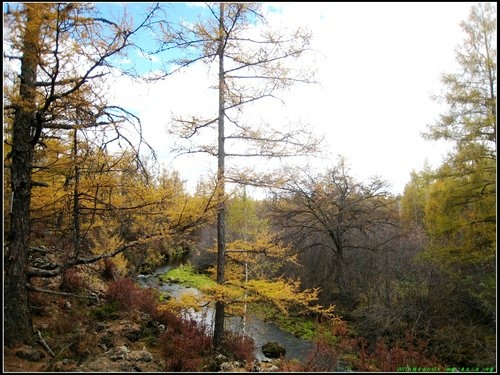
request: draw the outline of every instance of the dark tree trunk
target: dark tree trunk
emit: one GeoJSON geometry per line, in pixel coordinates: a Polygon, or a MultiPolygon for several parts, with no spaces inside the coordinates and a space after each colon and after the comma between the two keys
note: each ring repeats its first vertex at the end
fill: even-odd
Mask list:
{"type": "MultiPolygon", "coordinates": [[[[225,180],[224,173],[225,175],[224,125],[224,112],[225,102],[224,93],[225,89],[224,72],[224,45],[225,41],[224,28],[224,4],[220,3],[220,25],[219,58],[219,95],[218,140],[218,168],[217,183],[218,193],[217,228],[217,273],[216,280],[218,284],[224,284],[225,262],[225,180]]],[[[221,347],[224,329],[224,303],[217,300],[215,309],[213,345],[217,351],[221,347]]]]}
{"type": "Polygon", "coordinates": [[[30,200],[32,183],[31,179],[33,155],[33,130],[42,125],[36,123],[35,89],[37,66],[37,55],[41,23],[40,4],[33,3],[26,6],[27,12],[26,27],[23,38],[23,56],[21,70],[20,97],[20,103],[15,113],[13,127],[11,177],[11,185],[13,194],[10,217],[11,221],[7,249],[5,256],[4,303],[4,336],[5,344],[10,347],[20,343],[32,344],[34,338],[29,308],[29,296],[27,286],[28,281],[27,270],[30,245],[30,200]]]}

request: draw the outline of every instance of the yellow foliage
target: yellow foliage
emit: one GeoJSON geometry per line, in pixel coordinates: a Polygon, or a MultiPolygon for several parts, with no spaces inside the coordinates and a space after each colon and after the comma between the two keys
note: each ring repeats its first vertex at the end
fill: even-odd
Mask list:
{"type": "Polygon", "coordinates": [[[206,299],[192,292],[187,292],[182,294],[179,298],[171,298],[166,302],[160,305],[158,309],[162,311],[168,311],[173,313],[180,314],[184,311],[191,309],[195,311],[200,311],[201,307],[206,303],[206,299]]]}
{"type": "Polygon", "coordinates": [[[123,253],[118,254],[112,258],[112,261],[116,268],[117,273],[120,277],[124,277],[127,276],[128,272],[128,262],[126,258],[123,253]]]}
{"type": "Polygon", "coordinates": [[[229,305],[233,303],[244,302],[244,291],[240,288],[235,287],[230,285],[226,285],[216,284],[216,285],[204,288],[203,287],[203,292],[206,294],[208,299],[215,302],[222,302],[229,305]]]}

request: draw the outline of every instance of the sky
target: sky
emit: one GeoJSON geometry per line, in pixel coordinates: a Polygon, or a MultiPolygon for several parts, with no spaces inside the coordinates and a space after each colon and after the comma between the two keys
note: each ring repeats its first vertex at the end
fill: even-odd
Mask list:
{"type": "MultiPolygon", "coordinates": [[[[302,63],[316,69],[318,85],[297,85],[281,96],[284,102],[269,103],[252,109],[264,120],[276,125],[299,121],[319,136],[324,136],[324,152],[321,158],[309,159],[310,165],[320,170],[335,165],[338,155],[342,155],[346,160],[353,176],[363,183],[375,175],[387,181],[393,194],[402,194],[412,171],[422,170],[426,162],[433,167],[439,166],[452,146],[442,141],[423,140],[422,133],[448,109],[445,104],[432,100],[431,96],[443,93],[442,74],[456,72],[455,48],[463,43],[464,35],[459,22],[467,19],[471,6],[477,3],[457,2],[392,3],[320,2],[267,3],[263,4],[263,13],[273,27],[305,27],[313,32],[312,48],[316,53],[307,56],[302,63]]],[[[215,172],[216,159],[202,155],[174,157],[172,151],[174,139],[167,132],[171,116],[204,114],[218,110],[216,92],[209,87],[215,84],[216,74],[201,64],[154,84],[137,83],[121,77],[113,83],[112,90],[116,103],[130,109],[141,118],[145,137],[156,151],[167,169],[176,169],[187,182],[188,189],[194,187],[200,178],[215,172]]],[[[173,19],[191,19],[204,10],[201,3],[170,3],[168,12],[173,19]]],[[[133,16],[138,17],[145,3],[128,3],[128,8],[133,16]]],[[[146,62],[142,55],[131,53],[127,59],[146,62]]],[[[150,68],[159,67],[159,61],[155,58],[147,60],[150,68]]],[[[108,10],[119,6],[124,3],[108,3],[108,10]]],[[[267,165],[265,160],[253,160],[263,166],[267,165]]]]}

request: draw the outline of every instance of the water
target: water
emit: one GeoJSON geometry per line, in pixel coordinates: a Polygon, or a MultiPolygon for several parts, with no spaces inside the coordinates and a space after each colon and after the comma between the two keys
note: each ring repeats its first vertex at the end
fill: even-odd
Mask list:
{"type": "MultiPolygon", "coordinates": [[[[262,345],[270,341],[276,341],[286,349],[286,358],[294,358],[300,361],[306,358],[310,350],[314,348],[314,344],[312,342],[298,338],[289,332],[283,331],[277,327],[274,323],[265,322],[257,317],[249,315],[246,320],[246,334],[254,340],[256,349],[255,355],[258,360],[266,359],[261,350],[262,345]]],[[[179,298],[182,294],[190,292],[201,296],[201,292],[195,288],[187,287],[177,284],[165,283],[159,280],[158,276],[163,274],[173,267],[165,266],[158,269],[152,275],[138,275],[138,282],[144,287],[153,287],[158,289],[159,291],[168,293],[172,297],[179,298]]],[[[215,311],[213,305],[208,305],[202,312],[187,311],[186,315],[200,322],[204,322],[207,327],[213,328],[214,315],[215,311]]],[[[243,329],[243,319],[239,317],[226,317],[225,324],[226,328],[237,333],[241,333],[243,329]]]]}

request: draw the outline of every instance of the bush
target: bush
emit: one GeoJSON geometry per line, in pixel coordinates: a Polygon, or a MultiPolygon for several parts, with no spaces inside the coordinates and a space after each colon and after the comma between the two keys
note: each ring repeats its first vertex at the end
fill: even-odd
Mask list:
{"type": "Polygon", "coordinates": [[[129,311],[136,309],[151,315],[155,313],[158,303],[159,298],[158,293],[155,289],[144,289],[140,287],[130,278],[122,278],[114,281],[109,284],[107,294],[110,299],[119,303],[122,308],[129,311]]]}
{"type": "Polygon", "coordinates": [[[194,320],[186,320],[164,311],[162,319],[167,326],[166,330],[160,337],[160,343],[165,361],[165,371],[184,372],[192,372],[201,371],[211,357],[211,337],[206,334],[205,327],[201,326],[194,320]]]}
{"type": "Polygon", "coordinates": [[[227,330],[224,335],[224,339],[222,345],[225,352],[232,357],[235,361],[246,361],[246,363],[250,363],[256,359],[254,353],[255,349],[255,345],[253,339],[249,337],[242,334],[234,333],[227,330]]]}
{"type": "Polygon", "coordinates": [[[406,334],[405,341],[401,344],[397,343],[394,347],[388,348],[384,340],[380,339],[378,340],[372,353],[366,353],[366,340],[360,340],[360,360],[357,364],[358,370],[363,371],[373,371],[394,372],[403,367],[408,367],[412,368],[416,367],[435,368],[442,368],[446,367],[437,362],[436,358],[427,358],[424,353],[426,352],[427,342],[422,340],[417,340],[410,334],[406,334]]]}
{"type": "Polygon", "coordinates": [[[85,288],[85,284],[81,276],[76,268],[70,268],[65,270],[63,274],[62,282],[60,288],[60,290],[68,292],[76,292],[85,288]]]}
{"type": "Polygon", "coordinates": [[[113,261],[109,258],[105,258],[103,261],[104,266],[101,272],[101,274],[104,280],[107,281],[115,280],[117,277],[117,272],[116,267],[113,261]]]}

